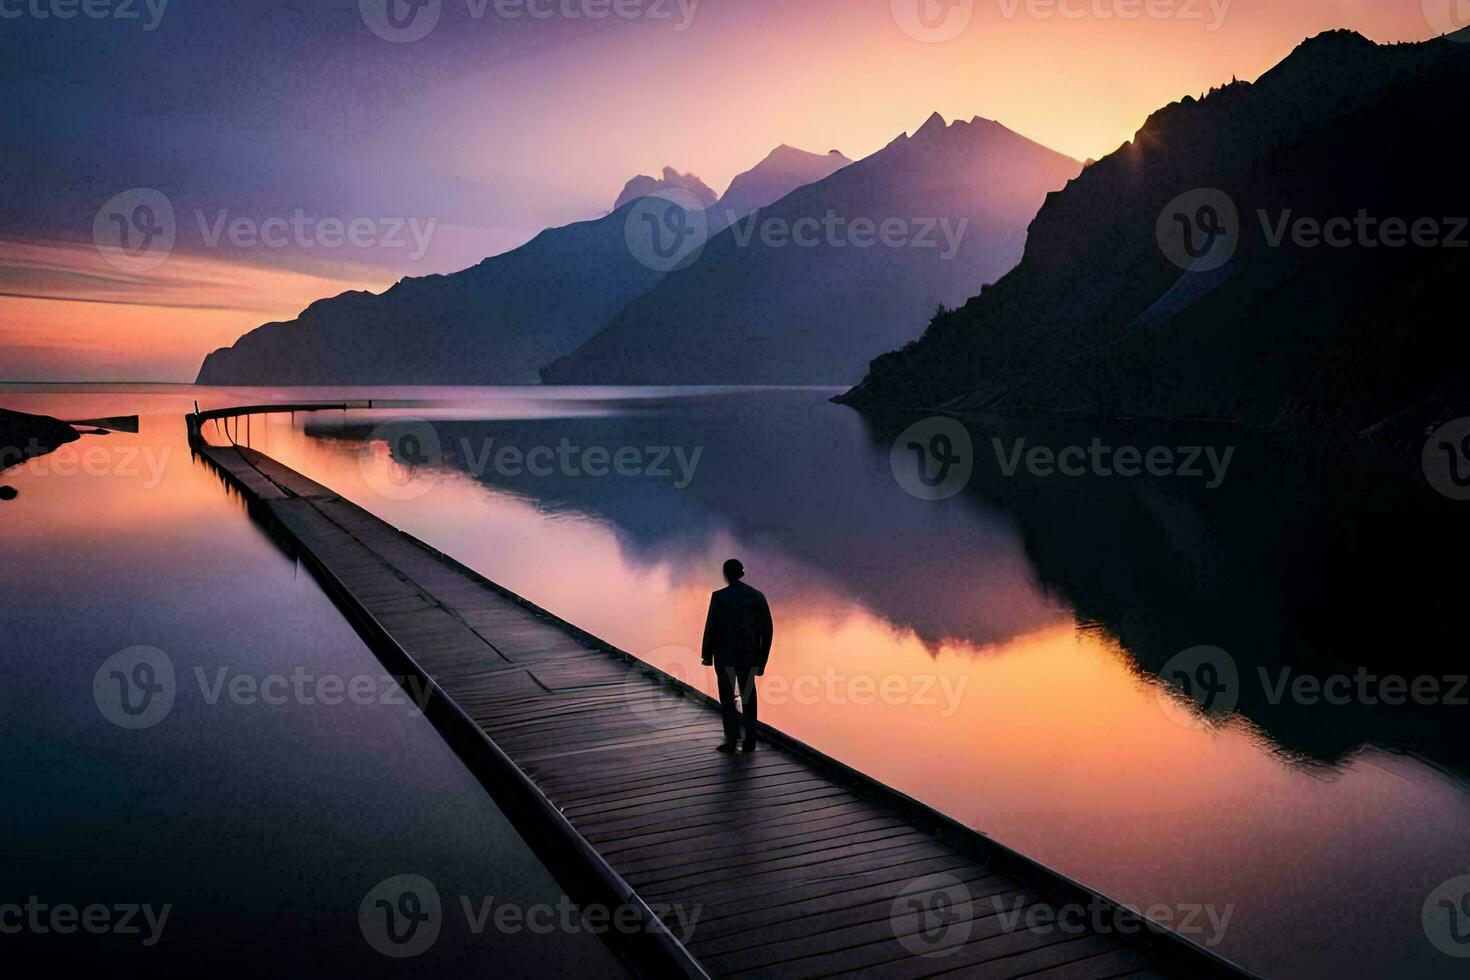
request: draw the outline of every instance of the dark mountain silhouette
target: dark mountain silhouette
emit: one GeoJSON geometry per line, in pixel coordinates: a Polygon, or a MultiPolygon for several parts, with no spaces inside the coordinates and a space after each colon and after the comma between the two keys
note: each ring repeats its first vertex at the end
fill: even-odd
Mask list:
{"type": "Polygon", "coordinates": [[[713,206],[717,200],[717,195],[695,174],[681,174],[675,168],[665,166],[661,178],[656,178],[645,175],[638,175],[628,182],[614,204],[614,212],[641,198],[653,195],[665,190],[678,189],[687,191],[700,201],[705,208],[713,206]]]}
{"type": "MultiPolygon", "coordinates": [[[[196,383],[220,385],[534,384],[539,380],[538,369],[586,341],[630,301],[655,286],[665,273],[645,265],[628,246],[627,223],[636,202],[620,199],[621,207],[603,218],[548,230],[521,247],[454,274],[404,279],[382,294],[354,291],[314,303],[293,321],[264,325],[205,358],[196,383]]],[[[761,206],[831,172],[833,162],[812,153],[804,162],[778,152],[738,180],[745,203],[761,206]],[[778,156],[786,166],[767,166],[778,156]]],[[[667,168],[664,179],[712,205],[716,198],[700,180],[667,168]]],[[[705,217],[712,233],[728,224],[726,208],[711,207],[705,217]]],[[[651,193],[667,188],[652,178],[634,178],[623,196],[641,186],[651,193]]]]}
{"type": "Polygon", "coordinates": [[[719,201],[719,207],[726,212],[742,216],[778,201],[798,188],[822,180],[854,162],[835,149],[824,155],[811,153],[782,144],[753,169],[736,177],[719,201]]]}
{"type": "Polygon", "coordinates": [[[698,262],[667,277],[657,288],[629,305],[597,336],[541,373],[550,383],[843,383],[859,377],[871,356],[913,337],[917,324],[939,304],[959,302],[1009,269],[1021,255],[1027,225],[1047,193],[1062,187],[1081,165],[985,119],[946,125],[936,113],[913,137],[901,136],[883,150],[793,193],[712,238],[698,262]]]}
{"type": "Polygon", "coordinates": [[[404,279],[382,294],[354,291],[313,303],[294,321],[266,324],[206,358],[198,377],[198,384],[237,385],[514,384],[535,382],[537,369],[558,352],[573,348],[630,300],[655,285],[661,275],[638,261],[625,244],[625,213],[630,205],[604,218],[545,231],[524,246],[454,274],[404,279]]]}
{"type": "Polygon", "coordinates": [[[1470,91],[1470,46],[1449,39],[1381,47],[1352,32],[1338,31],[1312,38],[1253,84],[1234,82],[1198,100],[1189,98],[1155,112],[1132,141],[1090,167],[1040,209],[1018,268],[957,310],[936,316],[921,340],[875,360],[866,379],[840,400],[859,406],[950,407],[1011,413],[1032,410],[1108,416],[1204,416],[1353,432],[1433,396],[1453,381],[1467,354],[1466,335],[1449,311],[1460,309],[1470,247],[1301,246],[1289,235],[1277,246],[1270,239],[1284,216],[1324,223],[1335,218],[1432,219],[1446,236],[1470,210],[1470,189],[1462,177],[1468,136],[1444,114],[1456,94],[1470,91]],[[1184,271],[1166,257],[1157,228],[1172,201],[1203,187],[1227,194],[1240,214],[1238,246],[1231,259],[1215,271],[1184,271]]]}

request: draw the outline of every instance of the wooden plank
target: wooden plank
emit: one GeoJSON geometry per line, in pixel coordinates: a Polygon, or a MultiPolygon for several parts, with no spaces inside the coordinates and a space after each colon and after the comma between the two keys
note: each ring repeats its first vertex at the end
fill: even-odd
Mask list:
{"type": "MultiPolygon", "coordinates": [[[[801,962],[821,957],[820,969],[836,964],[840,970],[865,969],[897,961],[904,964],[899,975],[908,970],[931,972],[953,965],[956,957],[946,955],[944,967],[915,954],[911,946],[921,946],[918,934],[922,927],[917,917],[907,922],[890,915],[881,919],[785,941],[767,943],[724,954],[702,957],[702,961],[719,973],[764,976],[806,975],[812,964],[801,962]]],[[[944,922],[946,929],[954,928],[959,953],[1005,941],[1017,934],[1007,933],[999,916],[982,902],[951,910],[944,922]]],[[[1035,935],[1024,938],[1039,941],[1035,935]]]]}
{"type": "Polygon", "coordinates": [[[847,874],[835,874],[825,878],[775,885],[749,886],[717,896],[712,894],[704,897],[705,915],[713,920],[729,915],[744,916],[754,908],[810,902],[833,894],[844,893],[863,887],[899,883],[905,886],[923,876],[943,873],[957,874],[974,867],[973,862],[958,855],[948,855],[942,858],[904,859],[893,864],[867,868],[847,874]]]}
{"type": "MultiPolygon", "coordinates": [[[[872,873],[882,881],[896,881],[914,878],[907,868],[919,862],[948,859],[952,854],[944,849],[923,842],[872,854],[850,854],[831,857],[824,862],[759,874],[694,881],[681,880],[647,886],[645,891],[662,899],[685,901],[695,898],[709,902],[764,899],[775,889],[863,873],[872,873]]],[[[957,866],[966,866],[962,860],[957,866]]]]}
{"type": "Polygon", "coordinates": [[[868,805],[840,798],[823,805],[785,816],[778,825],[752,825],[747,821],[730,822],[694,828],[676,824],[672,827],[647,827],[636,833],[604,834],[588,832],[588,838],[596,841],[605,852],[621,847],[643,847],[653,843],[666,847],[679,847],[687,840],[701,840],[712,835],[734,840],[758,832],[761,826],[800,827],[824,826],[831,821],[858,817],[866,819],[875,816],[874,811],[868,805]]]}
{"type": "Polygon", "coordinates": [[[821,841],[844,834],[865,832],[891,826],[907,826],[906,822],[897,816],[877,817],[861,812],[847,812],[828,819],[789,823],[779,827],[738,827],[698,836],[681,835],[675,840],[630,841],[619,847],[619,842],[608,842],[601,847],[602,852],[622,863],[643,860],[680,860],[685,855],[694,860],[703,854],[733,847],[752,848],[774,848],[802,840],[821,841]]]}
{"type": "Polygon", "coordinates": [[[907,823],[896,818],[887,820],[870,820],[823,831],[800,827],[787,834],[780,834],[780,828],[757,828],[757,832],[728,833],[684,840],[677,849],[663,845],[634,852],[604,851],[610,855],[616,854],[619,865],[631,873],[641,870],[655,870],[716,858],[728,854],[757,854],[774,856],[785,852],[800,853],[812,850],[829,841],[846,840],[853,844],[880,837],[867,837],[880,832],[908,828],[907,823]]]}
{"type": "Polygon", "coordinates": [[[232,447],[199,446],[197,451],[211,461],[237,483],[250,496],[261,501],[277,501],[287,499],[287,495],[263,476],[243,459],[237,450],[232,447]]]}
{"type": "MultiPolygon", "coordinates": [[[[888,915],[907,882],[901,881],[869,885],[795,903],[763,904],[759,909],[722,915],[705,910],[695,944],[699,948],[710,947],[712,952],[735,950],[749,946],[752,934],[763,940],[775,940],[787,935],[801,935],[824,931],[836,916],[844,916],[855,909],[878,908],[888,915]],[[727,940],[735,940],[728,945],[720,947],[727,940]]],[[[966,868],[952,873],[953,880],[966,886],[976,898],[1019,893],[1025,887],[1005,876],[988,874],[980,869],[966,868]]]]}

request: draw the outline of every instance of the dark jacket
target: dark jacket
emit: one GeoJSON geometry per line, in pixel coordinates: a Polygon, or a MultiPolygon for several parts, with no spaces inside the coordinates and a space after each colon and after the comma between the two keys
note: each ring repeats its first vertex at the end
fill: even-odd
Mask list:
{"type": "Polygon", "coordinates": [[[702,659],[705,664],[723,667],[755,668],[759,674],[764,672],[769,656],[773,638],[773,624],[768,604],[763,594],[742,582],[737,582],[712,594],[702,645],[702,659]]]}

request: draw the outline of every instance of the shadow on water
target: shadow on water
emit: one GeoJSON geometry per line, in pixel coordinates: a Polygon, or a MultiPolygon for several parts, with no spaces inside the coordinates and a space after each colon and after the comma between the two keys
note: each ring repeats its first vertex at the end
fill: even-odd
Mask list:
{"type": "MultiPolygon", "coordinates": [[[[975,461],[969,488],[978,499],[1017,517],[1026,552],[1045,586],[1067,600],[1080,619],[1113,636],[1147,674],[1172,676],[1186,651],[1212,646],[1217,690],[1230,681],[1238,712],[1300,764],[1337,767],[1365,746],[1414,754],[1465,782],[1470,776],[1470,748],[1452,719],[1463,719],[1470,696],[1463,647],[1463,578],[1447,560],[1470,544],[1470,527],[1453,502],[1433,492],[1421,470],[1418,450],[1365,443],[1334,447],[1311,446],[1223,425],[1092,423],[1053,419],[987,419],[970,423],[975,461]],[[1022,464],[1008,474],[1017,447],[1090,447],[1096,437],[1105,447],[1172,448],[1181,467],[1190,447],[1214,447],[1217,460],[1233,449],[1223,480],[1212,490],[1210,457],[1200,454],[1201,476],[1104,476],[1089,465],[1085,475],[1067,476],[1022,464]],[[1379,679],[1434,677],[1437,694],[1424,687],[1420,699],[1379,679]],[[1319,691],[1313,681],[1347,677],[1319,691]]],[[[913,418],[867,417],[873,445],[885,452],[913,418]]]]}

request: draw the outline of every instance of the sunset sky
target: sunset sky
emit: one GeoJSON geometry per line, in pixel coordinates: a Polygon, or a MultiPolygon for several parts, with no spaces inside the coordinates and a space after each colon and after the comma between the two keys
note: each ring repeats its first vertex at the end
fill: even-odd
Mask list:
{"type": "Polygon", "coordinates": [[[1152,109],[1236,77],[1254,79],[1312,33],[1347,26],[1379,41],[1421,40],[1441,33],[1419,0],[973,0],[746,0],[428,0],[439,19],[419,41],[390,43],[380,0],[139,1],[137,20],[39,17],[51,0],[9,0],[0,19],[0,58],[8,97],[0,107],[5,195],[0,200],[0,380],[192,380],[204,354],[269,319],[288,319],[313,300],[352,288],[382,289],[401,276],[455,271],[526,241],[544,227],[604,215],[628,178],[670,166],[697,174],[718,191],[780,143],[864,157],[939,110],[948,119],[984,116],[1078,159],[1104,155],[1129,138],[1152,109]],[[94,224],[106,202],[142,187],[160,192],[174,212],[174,249],[156,268],[119,268],[95,247],[94,224]],[[362,228],[357,244],[334,244],[322,217],[362,228]],[[300,214],[308,231],[259,242],[247,232],[289,226],[300,214]],[[623,10],[603,19],[562,16],[563,11],[623,10]],[[914,11],[927,2],[931,31],[914,11]],[[220,232],[241,218],[247,233],[220,232]]]}

